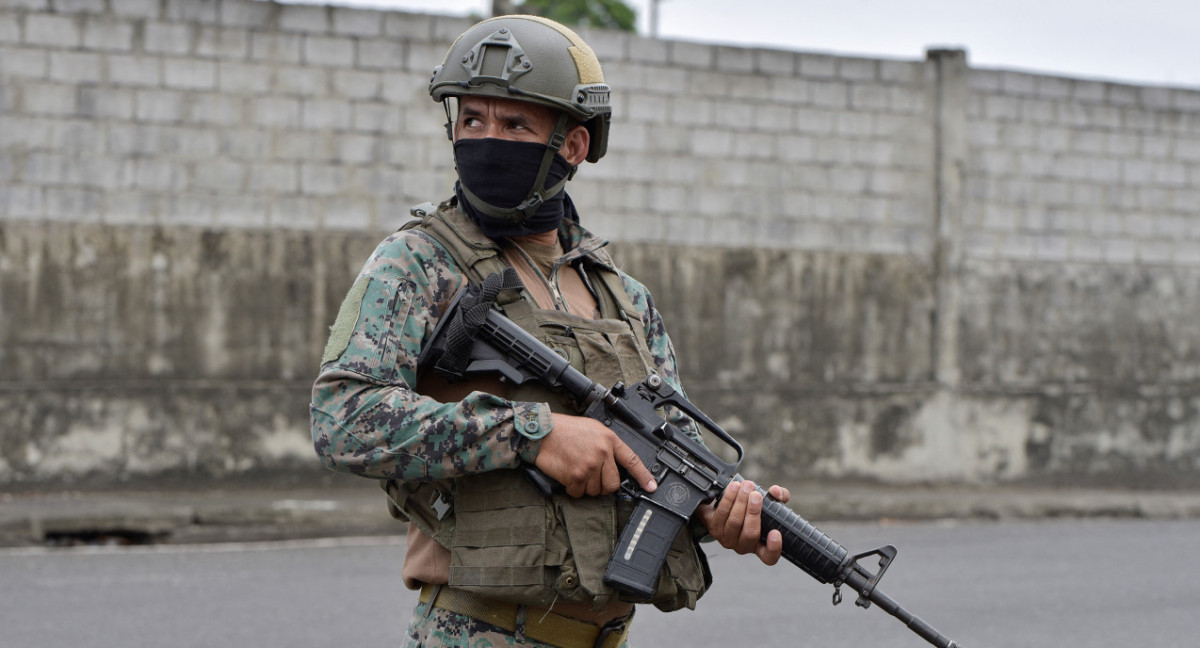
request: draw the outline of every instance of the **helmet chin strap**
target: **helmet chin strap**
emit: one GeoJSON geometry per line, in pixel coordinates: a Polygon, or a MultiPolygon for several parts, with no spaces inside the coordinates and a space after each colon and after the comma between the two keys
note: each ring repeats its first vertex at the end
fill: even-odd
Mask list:
{"type": "MultiPolygon", "coordinates": [[[[568,176],[551,187],[543,188],[554,158],[565,142],[566,129],[569,117],[565,112],[560,112],[555,128],[546,145],[537,176],[524,200],[516,206],[509,208],[499,207],[488,203],[471,191],[460,178],[460,186],[465,196],[476,210],[491,217],[514,223],[522,223],[530,219],[546,200],[558,194],[574,175],[577,167],[573,166],[568,176]]],[[[452,126],[448,121],[447,126],[448,134],[452,134],[452,126]]],[[[457,168],[457,157],[455,153],[455,163],[457,168]]],[[[447,105],[447,115],[449,118],[449,109],[447,105]]]]}

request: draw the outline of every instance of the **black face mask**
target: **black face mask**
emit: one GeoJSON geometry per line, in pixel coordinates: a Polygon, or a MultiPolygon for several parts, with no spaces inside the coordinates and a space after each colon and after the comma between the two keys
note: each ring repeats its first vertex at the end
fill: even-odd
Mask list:
{"type": "Polygon", "coordinates": [[[567,213],[575,220],[574,211],[560,186],[552,196],[545,196],[546,189],[552,189],[573,174],[574,168],[559,154],[554,155],[545,179],[538,191],[543,201],[529,214],[518,212],[500,215],[496,212],[515,209],[526,200],[537,177],[547,148],[545,144],[489,138],[476,139],[459,139],[454,145],[459,180],[455,188],[461,207],[490,239],[553,231],[567,213]]]}

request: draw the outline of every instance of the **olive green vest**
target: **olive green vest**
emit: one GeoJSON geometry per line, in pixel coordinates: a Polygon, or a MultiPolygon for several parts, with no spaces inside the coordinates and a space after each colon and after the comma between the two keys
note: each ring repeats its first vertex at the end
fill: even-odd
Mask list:
{"type": "MultiPolygon", "coordinates": [[[[384,482],[393,516],[409,521],[451,552],[449,585],[490,598],[530,605],[549,606],[556,600],[584,602],[599,610],[621,594],[602,582],[603,574],[619,532],[632,510],[634,503],[616,495],[576,498],[558,493],[547,499],[534,488],[520,470],[497,470],[460,477],[426,482],[384,482]]],[[[629,299],[606,251],[590,251],[586,271],[599,303],[602,319],[589,319],[560,311],[539,309],[524,288],[519,295],[501,295],[500,308],[520,326],[569,359],[574,367],[602,385],[639,383],[652,371],[652,358],[641,331],[640,316],[629,299]]],[[[440,243],[451,255],[469,280],[475,282],[507,267],[498,247],[450,202],[425,217],[415,226],[440,243]]],[[[684,527],[673,544],[651,602],[664,611],[693,607],[712,579],[689,525],[684,527]]],[[[554,412],[582,415],[582,407],[570,397],[532,382],[508,389],[504,396],[515,401],[548,403],[554,412]]],[[[416,391],[427,394],[427,384],[440,379],[422,376],[416,391]]]]}

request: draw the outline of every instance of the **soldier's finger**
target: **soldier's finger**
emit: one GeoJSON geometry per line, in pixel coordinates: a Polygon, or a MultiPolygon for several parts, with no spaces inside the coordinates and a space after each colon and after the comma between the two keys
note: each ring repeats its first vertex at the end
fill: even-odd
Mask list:
{"type": "Polygon", "coordinates": [[[619,471],[615,462],[607,462],[603,465],[601,478],[603,490],[601,494],[607,494],[617,491],[620,485],[620,476],[619,471]]]}
{"type": "Polygon", "coordinates": [[[766,541],[759,546],[756,553],[762,562],[767,565],[773,565],[777,563],[782,553],[782,534],[777,530],[771,530],[766,537],[766,541]]]}
{"type": "Polygon", "coordinates": [[[745,524],[750,496],[754,489],[753,482],[745,481],[740,483],[735,493],[732,504],[725,522],[724,535],[728,544],[723,545],[732,548],[741,548],[742,544],[741,539],[743,525],[745,524]]]}
{"type": "Polygon", "coordinates": [[[760,545],[761,531],[761,514],[763,499],[760,493],[753,491],[748,494],[747,499],[746,517],[741,528],[738,544],[741,553],[748,553],[757,551],[760,545]]]}
{"type": "Polygon", "coordinates": [[[768,491],[769,495],[774,499],[782,503],[787,503],[790,499],[790,492],[787,488],[777,485],[773,485],[768,491]]]}
{"type": "Polygon", "coordinates": [[[647,492],[654,492],[657,488],[657,483],[652,474],[633,450],[621,440],[614,438],[613,456],[616,462],[623,466],[635,481],[647,492]]]}

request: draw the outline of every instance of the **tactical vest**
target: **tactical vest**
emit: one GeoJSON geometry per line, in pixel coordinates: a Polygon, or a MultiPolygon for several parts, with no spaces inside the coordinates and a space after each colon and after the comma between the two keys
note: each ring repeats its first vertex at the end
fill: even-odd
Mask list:
{"type": "MultiPolygon", "coordinates": [[[[384,481],[392,515],[407,520],[451,552],[449,585],[493,599],[546,607],[558,600],[586,603],[599,610],[621,594],[601,580],[620,530],[632,512],[633,502],[616,495],[575,498],[560,493],[546,499],[519,470],[498,470],[427,482],[384,481]]],[[[562,311],[539,309],[526,289],[501,296],[499,307],[518,325],[569,359],[573,367],[603,385],[642,381],[653,369],[652,357],[642,334],[640,315],[625,292],[609,255],[598,247],[588,252],[587,277],[598,300],[602,319],[588,319],[562,311]]],[[[486,237],[453,203],[445,203],[414,226],[441,244],[452,256],[468,280],[475,282],[506,267],[498,245],[486,237]]],[[[688,525],[675,539],[650,602],[665,611],[693,607],[711,582],[711,573],[688,525]]],[[[479,388],[515,401],[548,403],[554,412],[581,415],[583,410],[570,396],[533,383],[496,390],[500,383],[448,385],[436,376],[421,376],[416,391],[446,402],[479,388]]]]}

